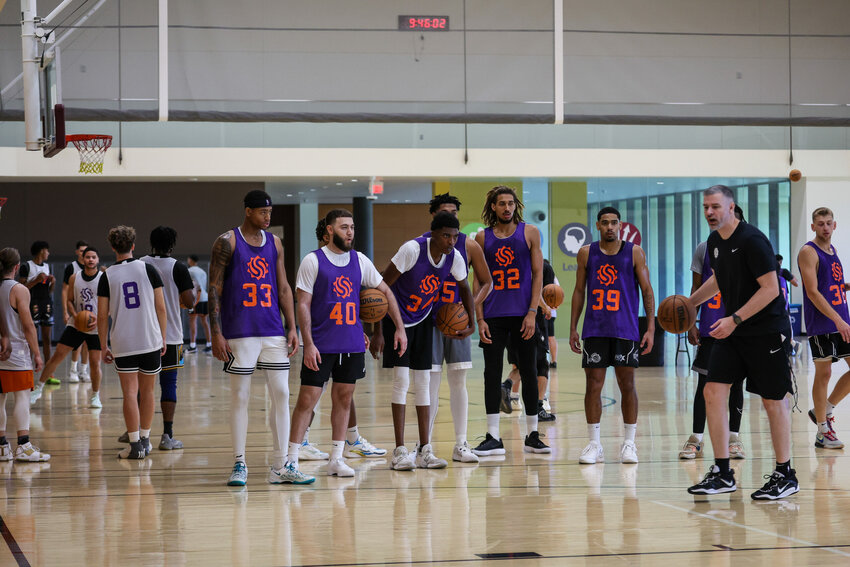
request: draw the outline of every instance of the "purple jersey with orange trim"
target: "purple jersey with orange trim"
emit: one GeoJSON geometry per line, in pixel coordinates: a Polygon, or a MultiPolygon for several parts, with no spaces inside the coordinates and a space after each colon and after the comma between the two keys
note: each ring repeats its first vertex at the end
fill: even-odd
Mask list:
{"type": "Polygon", "coordinates": [[[441,267],[434,267],[429,259],[428,238],[420,237],[414,239],[420,246],[418,259],[412,268],[400,275],[390,288],[397,300],[405,326],[412,326],[422,321],[430,312],[442,288],[442,282],[451,277],[451,269],[453,265],[455,250],[445,257],[441,267]]]}
{"type": "Polygon", "coordinates": [[[585,313],[582,335],[583,339],[591,337],[604,337],[617,338],[635,341],[639,341],[638,312],[638,283],[634,268],[633,253],[634,243],[623,241],[617,254],[609,255],[603,252],[598,241],[590,243],[587,264],[587,291],[588,303],[585,313]]]}
{"type": "MultiPolygon", "coordinates": [[[[805,245],[811,246],[816,252],[818,256],[817,281],[817,290],[845,322],[850,322],[850,318],[844,286],[843,267],[835,249],[831,246],[832,254],[828,254],[810,240],[805,245]]],[[[811,336],[833,333],[837,332],[837,328],[834,322],[820,311],[808,297],[804,283],[803,288],[803,304],[806,333],[811,336]]]]}
{"type": "MultiPolygon", "coordinates": [[[[443,281],[442,288],[440,294],[433,307],[433,313],[435,317],[437,312],[443,303],[462,303],[455,278],[450,275],[443,281]]],[[[466,244],[467,234],[458,231],[458,238],[455,247],[456,252],[460,254],[464,261],[465,265],[469,265],[466,249],[466,244]]],[[[421,236],[427,238],[431,237],[431,232],[429,231],[421,236]]]]}
{"type": "Polygon", "coordinates": [[[234,237],[234,244],[232,257],[225,271],[221,302],[222,335],[227,339],[251,337],[281,336],[285,334],[278,300],[277,267],[278,256],[273,235],[265,231],[265,243],[259,247],[248,245],[238,227],[233,229],[234,237]]]}
{"type": "Polygon", "coordinates": [[[484,229],[485,239],[483,251],[493,282],[493,289],[484,302],[484,318],[515,316],[526,316],[531,302],[532,273],[531,262],[531,253],[525,237],[525,222],[520,222],[511,236],[502,239],[495,235],[492,228],[484,229]]]}
{"type": "Polygon", "coordinates": [[[359,317],[359,292],[362,280],[359,259],[355,250],[350,251],[348,264],[342,267],[332,264],[321,249],[313,252],[318,259],[318,270],[312,293],[311,308],[311,329],[313,341],[320,354],[359,353],[366,352],[362,324],[359,317]]]}
{"type": "MultiPolygon", "coordinates": [[[[725,306],[722,300],[719,290],[713,297],[699,306],[699,329],[700,337],[709,337],[711,330],[713,324],[717,321],[725,316],[725,306]]],[[[704,256],[702,274],[702,283],[708,280],[713,274],[708,253],[708,249],[706,246],[706,252],[704,256]]]]}

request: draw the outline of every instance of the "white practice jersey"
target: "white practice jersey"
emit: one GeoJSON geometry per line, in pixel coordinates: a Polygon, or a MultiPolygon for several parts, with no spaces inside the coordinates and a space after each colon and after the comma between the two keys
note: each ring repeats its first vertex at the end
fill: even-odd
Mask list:
{"type": "Polygon", "coordinates": [[[156,311],[154,297],[154,288],[148,275],[145,262],[130,260],[117,263],[109,267],[105,273],[108,284],[109,309],[112,322],[110,335],[111,349],[115,357],[129,356],[161,350],[162,344],[162,337],[156,311]]]}
{"type": "Polygon", "coordinates": [[[31,260],[27,261],[28,266],[27,283],[32,282],[40,273],[44,273],[46,276],[50,275],[50,269],[49,264],[45,263],[41,265],[37,264],[31,260]]]}
{"type": "Polygon", "coordinates": [[[2,316],[8,330],[10,344],[12,351],[10,358],[5,361],[0,361],[0,370],[33,370],[32,357],[18,313],[10,305],[10,294],[13,287],[21,284],[10,279],[4,279],[0,285],[0,316],[2,316]]]}
{"type": "Polygon", "coordinates": [[[166,337],[166,344],[173,345],[179,345],[184,343],[180,298],[180,291],[174,277],[176,259],[172,257],[154,256],[147,255],[141,258],[142,261],[155,267],[161,276],[163,283],[163,290],[167,314],[166,337]]]}
{"type": "MultiPolygon", "coordinates": [[[[85,278],[85,272],[78,272],[74,280],[73,299],[74,307],[77,312],[84,311],[91,311],[96,317],[98,300],[97,295],[97,291],[102,272],[98,270],[95,276],[88,282],[85,278]]],[[[97,335],[97,327],[91,331],[87,331],[86,334],[97,335]]]]}

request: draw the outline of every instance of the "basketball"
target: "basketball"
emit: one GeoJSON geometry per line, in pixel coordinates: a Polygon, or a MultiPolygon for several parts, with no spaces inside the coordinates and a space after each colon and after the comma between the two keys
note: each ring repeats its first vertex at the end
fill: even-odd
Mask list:
{"type": "Polygon", "coordinates": [[[437,313],[435,321],[435,325],[445,336],[455,336],[457,331],[461,331],[467,328],[469,319],[463,304],[457,303],[445,303],[440,308],[437,313]]]}
{"type": "Polygon", "coordinates": [[[388,301],[385,295],[377,289],[364,289],[360,294],[360,318],[363,322],[370,323],[374,323],[380,321],[386,314],[388,310],[388,301]]]}
{"type": "Polygon", "coordinates": [[[86,310],[82,310],[77,313],[74,319],[74,327],[78,330],[82,332],[88,332],[89,330],[90,321],[95,321],[96,319],[95,315],[90,311],[86,310]]]}
{"type": "Polygon", "coordinates": [[[800,170],[796,169],[794,169],[789,173],[789,177],[790,181],[794,182],[798,182],[802,178],[802,174],[800,170]]]}
{"type": "Polygon", "coordinates": [[[544,286],[542,292],[544,300],[550,308],[555,309],[563,303],[564,297],[563,289],[555,283],[544,286]]]}
{"type": "Polygon", "coordinates": [[[677,334],[686,332],[694,326],[696,319],[696,310],[688,298],[682,295],[673,295],[666,298],[660,303],[657,313],[657,319],[660,326],[666,331],[670,333],[677,334]]]}

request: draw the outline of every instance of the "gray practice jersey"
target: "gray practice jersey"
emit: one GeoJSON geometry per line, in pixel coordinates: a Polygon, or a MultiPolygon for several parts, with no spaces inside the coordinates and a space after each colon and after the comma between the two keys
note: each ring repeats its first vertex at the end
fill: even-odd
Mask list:
{"type": "Polygon", "coordinates": [[[4,279],[0,285],[0,314],[5,322],[12,351],[10,358],[5,361],[0,361],[0,369],[21,371],[33,369],[31,354],[18,313],[10,305],[10,294],[13,287],[22,284],[10,279],[4,279]]]}

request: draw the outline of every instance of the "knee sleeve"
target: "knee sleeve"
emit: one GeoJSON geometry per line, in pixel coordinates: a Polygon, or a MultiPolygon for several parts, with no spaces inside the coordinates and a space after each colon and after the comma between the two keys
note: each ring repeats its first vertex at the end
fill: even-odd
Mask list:
{"type": "Polygon", "coordinates": [[[413,370],[414,377],[415,393],[414,397],[416,406],[430,406],[430,370],[413,370]]]}
{"type": "Polygon", "coordinates": [[[0,393],[0,431],[5,431],[6,429],[7,416],[5,407],[6,399],[6,393],[0,393]]]}
{"type": "Polygon", "coordinates": [[[394,367],[392,403],[404,405],[406,401],[407,392],[409,388],[409,368],[405,367],[394,367]]]}
{"type": "Polygon", "coordinates": [[[171,370],[164,370],[160,372],[161,402],[177,402],[177,372],[176,368],[171,370]]]}
{"type": "Polygon", "coordinates": [[[15,398],[14,415],[16,423],[16,427],[18,431],[30,429],[30,415],[29,390],[15,391],[15,398]]]}

